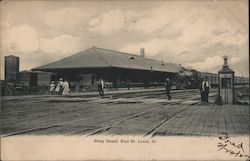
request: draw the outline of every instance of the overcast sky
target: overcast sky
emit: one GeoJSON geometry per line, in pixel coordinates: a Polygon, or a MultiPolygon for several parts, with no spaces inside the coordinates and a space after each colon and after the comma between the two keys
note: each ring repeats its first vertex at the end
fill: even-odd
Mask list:
{"type": "Polygon", "coordinates": [[[22,70],[26,70],[66,57],[93,46],[132,53],[139,54],[140,48],[145,48],[146,57],[179,64],[202,71],[211,72],[216,72],[222,67],[223,61],[223,55],[228,55],[229,59],[229,64],[236,73],[236,75],[246,76],[249,72],[248,19],[248,1],[244,0],[222,1],[218,0],[202,1],[181,0],[177,1],[170,0],[152,1],[134,1],[130,0],[126,1],[114,1],[110,0],[104,1],[2,1],[1,4],[1,67],[1,76],[3,79],[3,57],[11,54],[19,56],[21,60],[20,66],[22,70]]]}

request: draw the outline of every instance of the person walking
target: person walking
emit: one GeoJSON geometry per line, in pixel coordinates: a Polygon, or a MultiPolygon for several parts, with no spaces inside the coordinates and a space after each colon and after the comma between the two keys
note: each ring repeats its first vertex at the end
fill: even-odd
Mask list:
{"type": "Polygon", "coordinates": [[[208,98],[209,94],[210,84],[208,80],[208,77],[206,76],[204,81],[202,83],[202,89],[204,93],[203,92],[204,96],[204,102],[207,103],[208,103],[208,98]]]}
{"type": "Polygon", "coordinates": [[[53,95],[55,91],[56,85],[54,81],[51,81],[50,85],[48,86],[50,87],[49,91],[51,95],[53,95]]]}
{"type": "Polygon", "coordinates": [[[104,83],[103,79],[100,79],[100,81],[98,87],[98,91],[101,97],[102,96],[103,98],[104,94],[104,83]]]}
{"type": "Polygon", "coordinates": [[[171,100],[172,96],[171,97],[170,92],[172,85],[172,83],[168,77],[165,82],[166,94],[168,98],[168,100],[171,100]]]}
{"type": "Polygon", "coordinates": [[[62,95],[67,96],[65,95],[69,95],[69,91],[70,91],[69,87],[69,83],[65,80],[63,83],[62,90],[62,95]]]}

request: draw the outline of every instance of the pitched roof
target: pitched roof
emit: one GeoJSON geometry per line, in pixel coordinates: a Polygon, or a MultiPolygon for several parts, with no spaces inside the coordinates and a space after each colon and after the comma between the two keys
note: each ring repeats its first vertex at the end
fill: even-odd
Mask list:
{"type": "MultiPolygon", "coordinates": [[[[54,75],[54,73],[51,72],[45,72],[45,71],[31,71],[31,70],[23,70],[23,71],[17,72],[17,73],[23,73],[24,75],[25,73],[35,73],[35,74],[51,74],[54,75]]],[[[16,74],[16,73],[15,74],[16,74]]]]}
{"type": "Polygon", "coordinates": [[[57,69],[74,68],[84,68],[113,67],[131,69],[160,71],[161,72],[170,72],[175,73],[179,72],[182,68],[178,65],[170,63],[167,63],[163,64],[160,62],[156,60],[152,59],[148,59],[144,57],[137,55],[106,49],[94,47],[91,48],[86,50],[65,58],[61,60],[54,62],[38,67],[31,69],[34,70],[57,69]]]}
{"type": "Polygon", "coordinates": [[[223,65],[223,68],[222,69],[217,72],[219,73],[234,73],[234,71],[230,68],[227,66],[223,65]]]}

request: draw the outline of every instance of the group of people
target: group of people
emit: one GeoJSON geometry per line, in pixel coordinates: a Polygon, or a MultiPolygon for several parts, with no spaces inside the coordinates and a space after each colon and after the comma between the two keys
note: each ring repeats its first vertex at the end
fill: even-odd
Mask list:
{"type": "MultiPolygon", "coordinates": [[[[208,103],[208,98],[209,94],[210,84],[207,77],[204,78],[206,79],[202,79],[201,82],[200,87],[201,99],[202,103],[208,103]]],[[[166,94],[168,98],[168,100],[171,100],[172,97],[170,93],[172,85],[172,83],[168,77],[165,82],[165,88],[166,94]]]]}
{"type": "Polygon", "coordinates": [[[51,81],[50,85],[49,86],[50,89],[49,90],[51,95],[57,94],[58,95],[68,95],[70,90],[69,85],[69,83],[65,80],[62,79],[64,78],[60,78],[59,81],[55,82],[56,81],[51,81]]]}
{"type": "MultiPolygon", "coordinates": [[[[51,95],[55,95],[53,94],[60,95],[68,95],[70,90],[69,85],[69,83],[65,80],[62,78],[60,78],[59,81],[55,82],[57,81],[51,81],[50,85],[49,86],[49,91],[51,95]]],[[[105,84],[103,80],[104,79],[100,79],[98,86],[98,91],[101,97],[105,96],[104,95],[104,92],[105,84]]]]}
{"type": "MultiPolygon", "coordinates": [[[[64,78],[60,78],[59,81],[55,82],[56,81],[51,81],[49,88],[50,94],[55,95],[53,94],[62,95],[68,95],[70,90],[69,85],[69,83],[65,80],[62,79],[64,78]]],[[[204,103],[208,103],[208,98],[210,86],[209,82],[206,76],[205,79],[201,81],[200,89],[201,97],[201,101],[204,103]]],[[[166,94],[168,98],[168,100],[171,100],[172,97],[170,93],[172,87],[172,83],[168,77],[165,82],[165,84],[166,94]]],[[[101,97],[105,96],[104,95],[104,92],[105,84],[103,79],[100,79],[98,86],[98,91],[101,97]]]]}

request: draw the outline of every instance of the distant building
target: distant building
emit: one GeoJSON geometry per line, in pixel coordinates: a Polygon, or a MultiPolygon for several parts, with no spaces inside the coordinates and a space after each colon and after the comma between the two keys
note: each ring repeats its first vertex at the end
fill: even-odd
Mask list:
{"type": "Polygon", "coordinates": [[[57,76],[53,73],[49,72],[38,71],[34,71],[24,70],[25,71],[21,71],[17,73],[12,74],[17,78],[16,80],[21,83],[28,87],[43,86],[48,86],[51,80],[55,80],[55,76],[57,76]]]}
{"type": "Polygon", "coordinates": [[[93,47],[91,48],[60,60],[38,67],[31,69],[34,71],[43,71],[56,73],[58,77],[62,77],[70,81],[80,85],[94,87],[99,79],[104,79],[106,84],[111,87],[117,88],[124,87],[142,86],[144,87],[157,82],[164,82],[166,78],[174,79],[174,76],[183,68],[178,65],[167,63],[163,63],[159,61],[151,59],[146,59],[144,50],[142,47],[140,55],[136,55],[102,48],[93,47]]]}
{"type": "Polygon", "coordinates": [[[7,56],[5,58],[5,80],[14,80],[12,79],[16,80],[16,77],[12,74],[15,73],[19,72],[19,57],[11,55],[7,56]]]}

